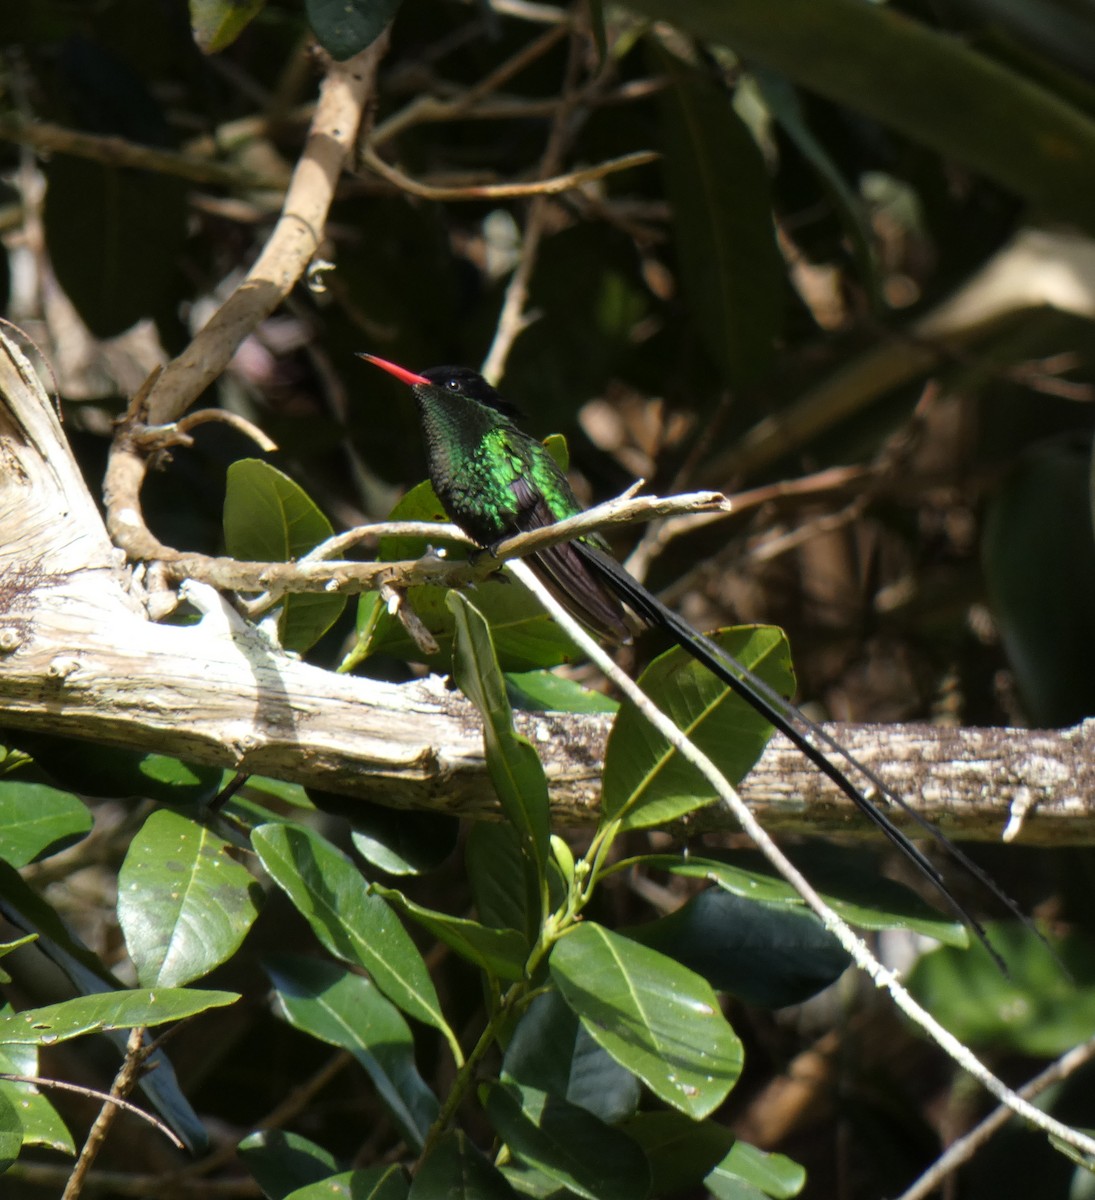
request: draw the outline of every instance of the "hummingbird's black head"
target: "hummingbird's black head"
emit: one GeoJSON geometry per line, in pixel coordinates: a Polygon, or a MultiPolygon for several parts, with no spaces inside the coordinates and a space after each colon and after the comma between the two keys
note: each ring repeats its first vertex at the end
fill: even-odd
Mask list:
{"type": "Polygon", "coordinates": [[[506,416],[513,417],[521,416],[521,410],[507,401],[480,375],[472,369],[458,366],[439,366],[423,370],[420,375],[434,385],[448,392],[474,400],[506,416]]]}

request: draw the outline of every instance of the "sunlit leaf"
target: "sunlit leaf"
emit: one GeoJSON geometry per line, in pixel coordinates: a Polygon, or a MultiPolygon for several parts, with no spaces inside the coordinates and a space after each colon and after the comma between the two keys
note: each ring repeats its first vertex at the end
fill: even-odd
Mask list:
{"type": "Polygon", "coordinates": [[[413,1034],[403,1017],[367,978],[318,959],[284,955],[268,958],[264,965],[273,982],[283,1013],[293,1026],[332,1045],[348,1050],[367,1072],[398,1128],[411,1145],[421,1150],[428,1131],[437,1114],[438,1102],[421,1078],[415,1064],[413,1034]]]}
{"type": "Polygon", "coordinates": [[[269,824],[252,831],[252,844],[268,872],[306,919],[323,945],[334,955],[365,968],[383,993],[406,1013],[438,1029],[454,1044],[456,1039],[443,1017],[434,985],[419,951],[389,906],[378,896],[368,894],[366,881],[346,856],[317,834],[298,827],[269,824]]]}
{"type": "MultiPolygon", "coordinates": [[[[771,733],[771,726],[723,683],[678,646],[655,659],[639,678],[640,687],[719,768],[733,784],[739,782],[758,759],[771,733]]],[[[632,705],[625,702],[612,729],[605,751],[603,805],[606,816],[621,818],[628,829],[660,825],[713,801],[717,793],[693,765],[687,763],[632,705]]],[[[782,631],[767,625],[722,631],[712,640],[784,696],[795,688],[787,643],[782,631]]]]}
{"type": "Polygon", "coordinates": [[[549,961],[552,978],[591,1036],[623,1066],[641,1078],[660,1099],[698,1120],[719,1106],[740,1076],[743,1059],[742,1045],[723,1016],[715,993],[704,979],[669,958],[588,921],[557,942],[549,961]]]}
{"type": "Polygon", "coordinates": [[[155,1026],[233,1003],[240,998],[237,993],[179,988],[123,990],[79,997],[55,1004],[0,1017],[0,1045],[21,1044],[49,1045],[85,1034],[144,1026],[155,1026]]]}
{"type": "Polygon", "coordinates": [[[141,984],[148,986],[181,986],[205,975],[234,954],[258,914],[261,889],[251,874],[228,854],[228,844],[194,822],[164,809],[153,813],[131,843],[118,877],[118,917],[141,984]]]}
{"type": "MultiPolygon", "coordinates": [[[[263,460],[245,459],[232,463],[228,469],[223,519],[227,553],[240,560],[288,562],[299,558],[333,535],[330,522],[299,484],[263,460]]],[[[285,596],[277,625],[282,646],[300,653],[309,650],[340,616],[346,602],[345,596],[320,593],[303,593],[285,596]]]]}

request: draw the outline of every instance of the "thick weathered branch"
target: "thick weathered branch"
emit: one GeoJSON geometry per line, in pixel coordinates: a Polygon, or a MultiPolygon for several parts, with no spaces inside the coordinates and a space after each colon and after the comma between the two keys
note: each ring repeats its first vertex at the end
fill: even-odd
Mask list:
{"type": "MultiPolygon", "coordinates": [[[[271,646],[206,585],[192,585],[189,594],[205,615],[196,626],[164,626],[148,620],[139,589],[111,543],[48,399],[21,352],[4,339],[0,351],[0,653],[0,724],[150,750],[302,782],[381,803],[476,815],[498,815],[483,759],[480,723],[472,707],[437,677],[401,686],[341,676],[302,663],[271,646]]],[[[1016,840],[1049,843],[1095,841],[1095,728],[1060,732],[834,725],[831,732],[933,820],[958,837],[998,839],[1014,804],[1034,805],[1016,840]]],[[[862,831],[849,806],[788,744],[777,737],[742,787],[743,794],[770,829],[862,831]]],[[[608,717],[547,714],[520,716],[520,725],[543,753],[559,824],[589,822],[597,804],[608,717]]],[[[695,822],[697,827],[720,820],[713,814],[695,822]]]]}

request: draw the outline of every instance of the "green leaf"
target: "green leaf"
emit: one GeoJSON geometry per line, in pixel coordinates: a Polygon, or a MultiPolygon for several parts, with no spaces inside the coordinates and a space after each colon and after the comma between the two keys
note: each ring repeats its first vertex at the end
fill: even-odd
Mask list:
{"type": "MultiPolygon", "coordinates": [[[[791,858],[832,908],[851,925],[870,930],[906,929],[964,949],[969,943],[968,931],[961,923],[943,916],[912,890],[864,865],[864,850],[845,851],[830,845],[819,851],[799,850],[791,858]]],[[[693,856],[659,855],[644,856],[633,861],[677,875],[705,879],[732,894],[748,900],[801,906],[806,903],[791,884],[778,875],[758,851],[734,851],[731,861],[693,856]]]]}
{"type": "Polygon", "coordinates": [[[552,978],[591,1036],[623,1066],[639,1076],[659,1098],[697,1120],[706,1116],[720,1105],[741,1074],[743,1047],[722,1014],[716,996],[705,980],[668,958],[589,921],[562,938],[553,949],[549,963],[552,978]]]}
{"type": "Polygon", "coordinates": [[[402,1167],[393,1165],[386,1167],[381,1166],[365,1169],[351,1170],[308,1185],[291,1193],[285,1200],[405,1200],[408,1194],[408,1184],[402,1167]]]}
{"type": "Polygon", "coordinates": [[[252,844],[267,871],[308,921],[321,943],[335,956],[367,969],[380,990],[406,1013],[441,1031],[455,1048],[456,1038],[444,1019],[434,986],[420,952],[383,898],[367,894],[367,883],[346,856],[317,834],[297,827],[269,823],[252,831],[252,844]]]}
{"type": "Polygon", "coordinates": [[[507,695],[512,705],[520,710],[536,712],[615,713],[619,708],[619,702],[599,692],[586,688],[576,681],[547,670],[537,670],[524,672],[508,672],[505,677],[507,695]]]}
{"type": "Polygon", "coordinates": [[[529,949],[538,935],[541,917],[538,878],[527,869],[517,831],[509,823],[477,822],[472,828],[465,846],[465,866],[480,921],[494,928],[516,929],[524,933],[526,945],[529,949]]]}
{"type": "MultiPolygon", "coordinates": [[[[340,804],[339,810],[351,824],[354,847],[367,862],[390,875],[417,875],[435,870],[452,854],[459,840],[460,819],[436,812],[421,812],[395,809],[354,799],[350,804],[340,804]]],[[[317,807],[329,811],[324,803],[317,800],[317,807]]],[[[315,800],[317,793],[310,789],[310,794],[315,800]]]]}
{"type": "Polygon", "coordinates": [[[742,1188],[755,1189],[774,1200],[787,1200],[799,1194],[805,1184],[806,1172],[800,1165],[783,1155],[765,1152],[738,1140],[727,1156],[705,1179],[706,1185],[716,1200],[741,1200],[753,1192],[746,1192],[742,1188]]]}
{"type": "Polygon", "coordinates": [[[870,117],[988,176],[1046,213],[1092,228],[1095,210],[1095,176],[1087,166],[1095,157],[1095,120],[1036,83],[973,48],[967,40],[935,30],[884,5],[852,0],[781,0],[778,20],[773,20],[770,0],[681,0],[669,5],[663,0],[630,0],[630,7],[656,19],[669,20],[696,37],[732,48],[741,58],[774,68],[808,89],[870,117]]]}
{"type": "MultiPolygon", "coordinates": [[[[70,1132],[50,1101],[35,1085],[0,1079],[0,1092],[14,1107],[20,1118],[23,1142],[29,1145],[39,1145],[69,1155],[75,1155],[76,1149],[70,1132]]],[[[0,1073],[28,1076],[38,1076],[38,1050],[34,1045],[12,1045],[0,1047],[0,1073]]],[[[5,1006],[5,1013],[10,1013],[11,1009],[5,1006]]]]}
{"type": "Polygon", "coordinates": [[[409,1186],[403,1168],[397,1165],[381,1166],[359,1169],[340,1173],[307,1185],[292,1192],[285,1200],[406,1200],[409,1186]]]}
{"type": "Polygon", "coordinates": [[[456,683],[479,711],[484,723],[484,742],[489,774],[505,814],[520,836],[522,848],[539,875],[543,872],[547,856],[550,831],[550,814],[546,779],[539,757],[528,739],[514,732],[512,713],[486,621],[478,610],[460,593],[451,591],[447,600],[456,622],[453,670],[456,683]]]}
{"type": "MultiPolygon", "coordinates": [[[[36,948],[67,977],[80,993],[111,993],[117,986],[117,982],[95,954],[70,933],[53,908],[38,896],[9,864],[0,862],[0,912],[14,927],[37,933],[36,948]]],[[[157,1051],[147,1061],[148,1071],[140,1081],[139,1087],[192,1153],[199,1153],[206,1147],[208,1140],[204,1125],[182,1092],[170,1061],[162,1051],[157,1051]]],[[[126,1034],[108,1034],[117,1044],[119,1052],[124,1052],[126,1034]]]]}
{"type": "Polygon", "coordinates": [[[371,45],[394,17],[399,7],[399,0],[304,0],[307,18],[320,44],[338,61],[346,60],[371,45]]]}
{"type": "Polygon", "coordinates": [[[748,900],[715,888],[698,893],[679,909],[657,920],[622,931],[629,937],[680,962],[707,980],[716,990],[729,992],[752,1004],[774,1008],[801,1003],[834,982],[852,962],[849,955],[813,913],[800,908],[748,900]]]}
{"type": "Polygon", "coordinates": [[[409,900],[398,890],[372,883],[369,893],[381,896],[404,914],[419,923],[466,960],[503,980],[514,981],[524,978],[528,949],[526,937],[516,930],[490,927],[473,920],[456,917],[421,906],[409,900]]]}
{"type": "Polygon", "coordinates": [[[665,1110],[637,1113],[621,1126],[643,1149],[651,1169],[653,1183],[652,1194],[676,1193],[686,1188],[696,1187],[713,1168],[724,1159],[736,1139],[729,1128],[710,1120],[696,1121],[677,1111],[665,1110]]]}
{"type": "Polygon", "coordinates": [[[1008,976],[1003,976],[984,948],[976,941],[967,952],[943,948],[920,958],[906,983],[910,993],[963,1043],[1038,1057],[1054,1058],[1095,1034],[1095,947],[1090,938],[1077,933],[1062,939],[1050,938],[1051,950],[1032,931],[1017,923],[995,923],[988,926],[988,937],[1008,966],[1008,976]]]}
{"type": "Polygon", "coordinates": [[[435,1145],[418,1167],[407,1200],[515,1200],[515,1193],[504,1177],[470,1141],[462,1130],[455,1129],[447,1132],[435,1145]]]}
{"type": "MultiPolygon", "coordinates": [[[[223,519],[227,553],[240,560],[289,562],[301,557],[332,536],[334,528],[301,486],[263,460],[244,459],[230,464],[227,474],[223,519]]],[[[282,647],[302,654],[312,647],[340,616],[347,600],[344,596],[318,593],[302,593],[285,597],[277,625],[282,647]]]]}
{"type": "Polygon", "coordinates": [[[0,782],[0,858],[18,868],[62,849],[83,837],[91,828],[91,816],[83,802],[73,795],[39,783],[5,780],[0,782]]]}
{"type": "MultiPolygon", "coordinates": [[[[655,659],[639,678],[640,686],[695,744],[709,756],[731,783],[738,783],[758,759],[771,733],[771,726],[744,701],[678,646],[655,659]]],[[[693,766],[685,761],[631,704],[624,704],[610,734],[605,751],[603,806],[606,817],[622,819],[625,828],[657,827],[711,802],[716,796],[711,786],[693,766]]],[[[783,695],[790,695],[795,687],[787,643],[782,631],[770,626],[752,626],[723,631],[712,640],[783,695]]]]}
{"type": "Polygon", "coordinates": [[[656,65],[668,75],[672,85],[661,94],[663,173],[673,215],[673,228],[683,286],[702,341],[727,385],[738,387],[755,382],[771,365],[781,324],[784,266],[776,245],[767,169],[757,144],[732,107],[728,93],[707,74],[688,67],[650,41],[656,65]]]}
{"type": "Polygon", "coordinates": [[[641,1200],[650,1192],[649,1170],[641,1150],[629,1137],[580,1108],[535,1088],[509,1083],[485,1086],[480,1092],[489,1120],[515,1157],[586,1200],[641,1200]]]}
{"type": "Polygon", "coordinates": [[[190,20],[194,39],[202,53],[211,54],[222,51],[234,41],[265,5],[266,0],[189,0],[190,20]]]}
{"type": "Polygon", "coordinates": [[[227,774],[223,769],[186,763],[174,757],[90,743],[53,735],[19,732],[18,745],[33,756],[39,769],[61,787],[85,796],[116,798],[140,797],[175,806],[195,805],[206,802],[217,795],[227,774]]]}
{"type": "Polygon", "coordinates": [[[262,891],[252,874],[230,857],[228,844],[194,822],[164,809],[153,813],[131,843],[118,877],[118,917],[141,984],[150,987],[181,986],[203,976],[234,955],[258,914],[262,891]]]}
{"type": "MultiPolygon", "coordinates": [[[[575,656],[575,648],[568,637],[527,590],[504,579],[482,581],[471,590],[475,603],[490,625],[499,662],[503,669],[521,671],[554,666],[575,656]]],[[[447,604],[448,589],[432,586],[410,588],[407,601],[440,645],[438,655],[426,656],[409,637],[401,623],[374,594],[363,597],[359,605],[357,628],[359,641],[340,668],[347,671],[372,654],[383,653],[414,661],[425,661],[437,670],[449,670],[453,655],[454,617],[447,604]]],[[[411,489],[391,511],[389,520],[448,521],[428,480],[411,489]]],[[[421,558],[429,548],[422,538],[389,537],[381,539],[377,552],[379,562],[421,558]]],[[[453,560],[466,555],[466,546],[451,552],[453,560]]]]}
{"type": "Polygon", "coordinates": [[[279,954],[264,961],[264,967],[272,981],[286,1019],[297,1029],[350,1052],[371,1078],[384,1105],[408,1143],[420,1151],[438,1110],[438,1102],[415,1067],[413,1034],[403,1017],[367,978],[321,960],[279,954]]]}
{"type": "Polygon", "coordinates": [[[615,1124],[636,1112],[640,1097],[639,1081],[594,1041],[574,1012],[554,989],[537,998],[521,1017],[507,1046],[502,1069],[502,1078],[559,1096],[610,1124],[615,1124]]]}
{"type": "Polygon", "coordinates": [[[269,1200],[281,1200],[305,1185],[327,1179],[338,1170],[337,1160],[330,1153],[301,1135],[280,1130],[262,1130],[249,1135],[238,1144],[237,1153],[269,1200]]]}
{"type": "Polygon", "coordinates": [[[0,1045],[21,1044],[48,1045],[91,1033],[142,1026],[155,1026],[233,1003],[240,998],[237,993],[181,988],[123,990],[79,997],[55,1004],[0,1017],[0,1045]]]}
{"type": "Polygon", "coordinates": [[[187,233],[187,183],[160,173],[111,166],[61,154],[53,156],[44,169],[48,184],[43,215],[49,258],[60,284],[95,337],[103,340],[120,334],[142,319],[158,315],[174,301],[179,259],[187,233]]]}
{"type": "Polygon", "coordinates": [[[7,1170],[17,1159],[23,1142],[23,1127],[17,1109],[6,1093],[0,1092],[0,1173],[7,1170]]]}

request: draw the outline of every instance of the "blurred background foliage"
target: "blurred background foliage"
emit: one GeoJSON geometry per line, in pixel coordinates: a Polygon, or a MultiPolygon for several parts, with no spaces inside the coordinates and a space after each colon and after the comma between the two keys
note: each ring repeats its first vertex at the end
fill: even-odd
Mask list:
{"type": "MultiPolygon", "coordinates": [[[[1065,726],[1095,713],[1095,585],[1091,456],[1095,403],[1095,5],[1089,0],[677,0],[567,8],[532,0],[407,0],[396,14],[362,167],[342,182],[320,253],[330,263],[245,342],[207,400],[251,418],[282,446],[269,460],[306,490],[337,528],[383,518],[425,471],[412,409],[400,387],[352,357],[363,349],[412,366],[489,363],[535,433],[566,433],[577,482],[586,498],[607,498],[641,475],[654,490],[716,487],[740,498],[738,514],[656,542],[637,533],[616,547],[699,626],[774,621],[789,631],[802,698],[826,718],[1065,726]],[[475,188],[587,167],[647,149],[659,157],[546,198],[486,199],[475,188]],[[500,344],[498,320],[514,270],[529,266],[527,300],[500,344]],[[372,154],[449,199],[414,193],[364,164],[372,154]]],[[[353,52],[395,9],[349,5],[365,26],[348,30],[322,1],[233,5],[201,0],[38,0],[0,8],[2,305],[51,363],[72,444],[97,493],[113,422],[152,367],[179,351],[243,274],[271,227],[306,124],[320,68],[315,35],[335,54],[353,52]],[[80,133],[186,156],[178,172],[118,165],[107,142],[80,143],[80,133]]],[[[867,1197],[896,1192],[982,1104],[873,997],[846,986],[825,1008],[744,1015],[747,1073],[728,1123],[808,1165],[810,1196],[867,1197]],[[778,1091],[785,1072],[805,1053],[825,1068],[802,1105],[778,1091]]],[[[257,1005],[221,1019],[212,1042],[183,1044],[182,1060],[198,1108],[229,1129],[245,1128],[303,1072],[312,1046],[257,1005]]],[[[228,466],[254,449],[223,426],[205,426],[145,487],[148,522],[168,545],[222,553],[228,466]]],[[[77,790],[102,796],[96,857],[30,869],[106,960],[122,951],[109,892],[135,816],[85,777],[77,790]]],[[[1091,935],[1091,852],[1080,848],[981,854],[1021,903],[1082,941],[1091,935]]],[[[962,1181],[961,1196],[1013,1195],[1019,1160],[1040,1196],[1088,1195],[1070,1167],[1027,1133],[1002,1134],[962,1181]]],[[[350,1155],[371,1101],[332,1086],[299,1119],[303,1130],[350,1155]]],[[[1019,1080],[1059,1042],[987,1020],[968,1034],[1001,1070],[1019,1080]]],[[[924,980],[943,1019],[978,979],[987,1012],[1005,1004],[977,959],[924,980]]],[[[679,904],[678,882],[619,887],[610,900],[618,921],[679,904]]],[[[310,653],[334,667],[354,635],[349,609],[310,653]]],[[[1093,1125],[1090,1092],[1074,1082],[1053,1100],[1066,1118],[1093,1125]]],[[[451,866],[421,883],[423,897],[467,894],[451,866]]],[[[476,1006],[457,964],[446,983],[457,1010],[476,1006]]],[[[362,668],[402,679],[419,668],[388,655],[362,668]]],[[[261,990],[240,955],[230,967],[261,990]]]]}

